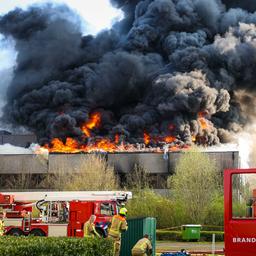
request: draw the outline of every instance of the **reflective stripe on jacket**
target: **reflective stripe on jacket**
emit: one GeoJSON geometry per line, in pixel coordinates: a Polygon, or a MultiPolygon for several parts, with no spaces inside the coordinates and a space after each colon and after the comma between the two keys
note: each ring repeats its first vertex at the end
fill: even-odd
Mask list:
{"type": "Polygon", "coordinates": [[[152,246],[151,243],[148,238],[143,238],[141,239],[136,243],[132,249],[132,252],[135,253],[146,253],[150,250],[152,250],[152,246]]]}
{"type": "Polygon", "coordinates": [[[114,238],[119,238],[121,237],[121,233],[122,231],[126,231],[128,228],[128,226],[125,218],[119,215],[114,215],[112,219],[111,224],[108,235],[114,238]]]}

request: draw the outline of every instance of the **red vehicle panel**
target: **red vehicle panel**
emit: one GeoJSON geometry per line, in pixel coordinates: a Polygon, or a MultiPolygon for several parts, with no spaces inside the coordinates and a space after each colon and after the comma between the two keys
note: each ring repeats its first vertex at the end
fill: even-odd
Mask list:
{"type": "Polygon", "coordinates": [[[47,236],[48,232],[48,225],[46,224],[40,223],[36,224],[38,223],[32,223],[30,227],[30,231],[29,233],[33,234],[33,233],[38,236],[40,234],[38,233],[34,233],[37,231],[43,231],[39,233],[42,234],[39,236],[47,236]]]}
{"type": "Polygon", "coordinates": [[[256,174],[256,169],[237,169],[233,170],[224,170],[224,202],[225,214],[224,218],[225,234],[225,256],[256,256],[256,219],[253,217],[242,217],[234,218],[232,212],[232,176],[242,174],[256,174]]]}
{"type": "Polygon", "coordinates": [[[94,212],[94,202],[87,202],[73,201],[75,202],[70,202],[70,212],[69,219],[68,232],[68,236],[78,237],[82,237],[83,235],[83,226],[84,224],[94,212]]]}

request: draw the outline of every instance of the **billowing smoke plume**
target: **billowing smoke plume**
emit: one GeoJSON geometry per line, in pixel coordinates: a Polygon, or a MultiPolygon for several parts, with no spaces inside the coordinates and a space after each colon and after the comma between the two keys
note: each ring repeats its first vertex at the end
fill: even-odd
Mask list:
{"type": "Polygon", "coordinates": [[[241,8],[252,12],[256,11],[256,2],[251,0],[222,0],[223,2],[227,7],[228,8],[241,8]]]}
{"type": "Polygon", "coordinates": [[[15,47],[18,53],[14,77],[9,87],[4,120],[16,125],[23,125],[37,134],[41,142],[57,137],[63,139],[69,136],[81,140],[83,136],[81,126],[88,121],[92,112],[100,112],[102,117],[101,124],[92,131],[94,136],[106,136],[112,138],[117,134],[122,135],[127,142],[134,143],[142,141],[145,132],[156,138],[171,135],[179,139],[180,143],[190,144],[195,141],[201,144],[211,145],[227,141],[230,133],[240,131],[244,125],[253,120],[254,111],[246,111],[255,108],[254,98],[249,94],[255,92],[256,76],[256,13],[252,13],[256,7],[250,0],[238,6],[235,1],[207,0],[112,0],[112,4],[124,11],[124,19],[116,23],[111,30],[102,32],[95,36],[82,36],[80,28],[80,19],[65,6],[46,5],[39,7],[32,7],[27,10],[16,9],[0,18],[0,33],[15,40],[15,47]]]}

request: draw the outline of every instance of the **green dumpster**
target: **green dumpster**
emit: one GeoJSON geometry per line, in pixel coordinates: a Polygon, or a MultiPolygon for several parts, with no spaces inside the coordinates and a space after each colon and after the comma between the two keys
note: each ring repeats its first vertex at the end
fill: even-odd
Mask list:
{"type": "Polygon", "coordinates": [[[136,244],[136,242],[140,239],[146,234],[148,234],[152,244],[153,250],[153,256],[155,255],[156,237],[156,218],[146,217],[144,218],[135,218],[129,219],[127,220],[128,226],[128,230],[124,233],[122,235],[121,249],[121,253],[120,256],[130,256],[132,247],[136,244]]]}
{"type": "Polygon", "coordinates": [[[199,241],[200,239],[200,232],[202,227],[201,225],[189,224],[187,225],[182,225],[182,240],[191,241],[199,241]]]}

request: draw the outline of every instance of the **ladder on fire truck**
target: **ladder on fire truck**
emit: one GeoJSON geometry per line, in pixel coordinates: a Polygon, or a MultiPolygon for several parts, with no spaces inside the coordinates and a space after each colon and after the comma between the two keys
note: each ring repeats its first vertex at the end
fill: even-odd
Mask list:
{"type": "MultiPolygon", "coordinates": [[[[25,207],[31,207],[35,205],[40,212],[42,218],[45,222],[57,220],[59,216],[63,216],[63,220],[67,218],[67,214],[69,207],[69,203],[72,201],[80,202],[78,201],[113,201],[119,206],[123,203],[132,198],[132,193],[123,191],[62,191],[64,192],[57,191],[38,191],[36,192],[0,192],[0,196],[3,196],[4,204],[0,201],[0,205],[6,206],[9,205],[9,208],[5,207],[5,211],[10,214],[11,212],[14,213],[13,208],[16,204],[25,207]],[[9,200],[9,203],[6,202],[9,200]]],[[[26,218],[25,222],[25,226],[30,226],[29,219],[31,218],[26,218]]],[[[30,211],[25,213],[30,214],[30,211]]]]}
{"type": "Polygon", "coordinates": [[[60,191],[38,191],[36,192],[0,192],[0,194],[5,195],[13,195],[14,197],[14,201],[17,202],[31,202],[44,200],[45,201],[66,201],[66,202],[78,200],[76,201],[111,201],[124,202],[132,198],[132,194],[131,192],[121,191],[60,191]]]}

